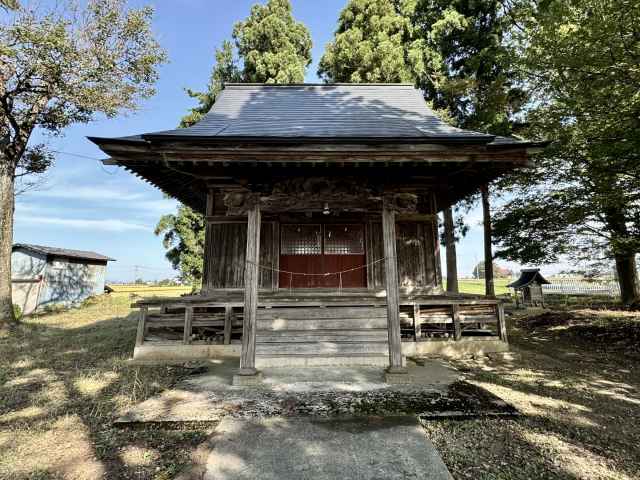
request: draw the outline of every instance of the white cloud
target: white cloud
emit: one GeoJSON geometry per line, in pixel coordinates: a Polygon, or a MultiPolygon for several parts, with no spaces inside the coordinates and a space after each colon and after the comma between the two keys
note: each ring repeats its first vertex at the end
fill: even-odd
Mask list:
{"type": "Polygon", "coordinates": [[[63,188],[58,186],[55,190],[38,191],[30,192],[29,196],[19,197],[16,203],[16,217],[27,215],[62,217],[74,217],[87,215],[91,212],[100,211],[107,215],[109,211],[126,212],[128,218],[138,218],[144,223],[153,221],[154,225],[161,215],[175,212],[178,205],[176,200],[161,197],[154,199],[149,194],[128,192],[107,187],[76,187],[69,184],[63,188]]]}
{"type": "Polygon", "coordinates": [[[54,217],[48,217],[28,215],[16,216],[16,223],[31,225],[49,225],[75,229],[115,232],[120,232],[140,230],[151,232],[152,228],[151,226],[125,221],[118,219],[103,219],[99,220],[91,219],[74,219],[54,217]]]}
{"type": "Polygon", "coordinates": [[[158,215],[171,213],[175,213],[178,203],[178,202],[172,199],[162,199],[160,200],[151,200],[137,201],[131,205],[131,209],[145,213],[154,215],[158,215]]]}
{"type": "Polygon", "coordinates": [[[47,189],[32,192],[31,195],[35,197],[41,197],[93,201],[101,201],[105,200],[114,201],[133,201],[143,199],[146,195],[140,192],[131,192],[100,186],[80,186],[69,184],[59,184],[47,189]]]}

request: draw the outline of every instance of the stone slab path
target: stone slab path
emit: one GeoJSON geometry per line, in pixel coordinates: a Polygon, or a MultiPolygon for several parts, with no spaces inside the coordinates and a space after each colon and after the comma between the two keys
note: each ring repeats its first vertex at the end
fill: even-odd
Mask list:
{"type": "Polygon", "coordinates": [[[383,369],[369,367],[351,368],[264,369],[264,384],[259,387],[240,387],[230,384],[238,362],[220,362],[202,374],[184,379],[179,385],[137,405],[115,421],[119,424],[154,422],[159,423],[182,422],[216,422],[226,417],[242,419],[269,417],[308,417],[385,416],[417,414],[425,418],[448,416],[469,416],[516,413],[513,408],[479,387],[461,381],[461,374],[444,364],[432,361],[422,366],[415,365],[408,368],[412,384],[390,385],[385,383],[383,369]]]}
{"type": "Polygon", "coordinates": [[[208,456],[202,478],[206,480],[247,480],[251,479],[272,480],[312,480],[348,479],[355,480],[390,479],[453,480],[437,451],[426,436],[416,417],[410,416],[394,417],[365,417],[354,419],[321,419],[276,417],[257,419],[240,419],[226,418],[221,421],[211,442],[213,448],[208,456]]]}

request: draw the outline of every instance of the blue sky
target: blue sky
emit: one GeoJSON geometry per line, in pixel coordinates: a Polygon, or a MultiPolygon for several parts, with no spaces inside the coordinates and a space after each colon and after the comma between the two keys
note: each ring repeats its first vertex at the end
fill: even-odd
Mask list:
{"type": "MultiPolygon", "coordinates": [[[[55,166],[51,169],[42,188],[17,196],[14,241],[96,251],[117,259],[108,269],[108,280],[132,280],[136,269],[145,280],[164,278],[176,275],[164,257],[165,252],[160,239],[153,234],[154,226],[161,215],[175,210],[176,202],[164,198],[160,192],[120,168],[102,166],[96,159],[105,157],[100,150],[87,140],[86,136],[121,136],[172,128],[195,102],[184,93],[184,88],[205,89],[212,68],[214,48],[230,37],[234,23],[246,17],[256,0],[192,0],[147,2],[136,0],[129,3],[133,6],[148,4],[155,6],[154,30],[160,43],[167,50],[170,62],[162,67],[155,97],[145,102],[136,113],[108,120],[99,118],[90,124],[72,126],[59,138],[43,138],[36,135],[33,142],[46,141],[57,153],[55,166]]],[[[318,81],[316,70],[325,45],[332,37],[340,11],[347,0],[291,0],[294,16],[309,27],[313,41],[313,62],[307,73],[306,82],[318,81]]],[[[475,263],[482,258],[481,213],[476,209],[469,214],[470,233],[458,246],[459,269],[461,275],[470,274],[475,263]]]]}

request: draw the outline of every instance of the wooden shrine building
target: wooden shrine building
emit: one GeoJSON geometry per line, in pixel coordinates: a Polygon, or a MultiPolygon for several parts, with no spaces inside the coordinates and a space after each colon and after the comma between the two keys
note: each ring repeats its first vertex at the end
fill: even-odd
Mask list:
{"type": "Polygon", "coordinates": [[[513,287],[517,306],[544,306],[544,296],[542,286],[552,284],[543,277],[538,268],[522,269],[519,279],[507,285],[508,289],[513,287]]]}
{"type": "Polygon", "coordinates": [[[119,138],[90,138],[111,158],[105,163],[121,166],[206,216],[203,287],[200,294],[171,299],[148,299],[137,302],[141,315],[134,358],[177,359],[240,355],[239,383],[251,383],[261,366],[296,365],[381,365],[392,375],[403,375],[405,355],[505,350],[507,345],[502,306],[493,298],[464,295],[449,296],[443,292],[438,235],[437,213],[505,173],[528,164],[528,154],[541,145],[454,128],[442,122],[427,106],[420,91],[405,84],[268,85],[228,84],[209,113],[193,127],[119,138]]]}

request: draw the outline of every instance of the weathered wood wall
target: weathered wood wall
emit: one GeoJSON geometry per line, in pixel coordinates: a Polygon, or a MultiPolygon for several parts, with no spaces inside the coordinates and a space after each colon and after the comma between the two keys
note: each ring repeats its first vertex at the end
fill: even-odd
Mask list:
{"type": "MultiPolygon", "coordinates": [[[[245,220],[244,224],[240,222],[214,223],[210,222],[207,224],[203,289],[207,290],[221,288],[243,288],[247,233],[247,225],[245,220]]],[[[279,225],[275,222],[262,222],[261,226],[260,255],[260,265],[267,267],[278,267],[279,225]]],[[[277,288],[277,274],[265,268],[260,268],[259,281],[260,288],[277,288]]]]}
{"type": "MultiPolygon", "coordinates": [[[[417,221],[398,221],[396,228],[399,287],[432,288],[439,286],[439,281],[437,273],[435,248],[436,236],[433,222],[417,221]]],[[[384,257],[382,230],[382,224],[374,221],[369,223],[367,227],[367,264],[384,257]]],[[[378,262],[367,270],[369,288],[378,289],[385,289],[385,281],[384,262],[378,262]]]]}

